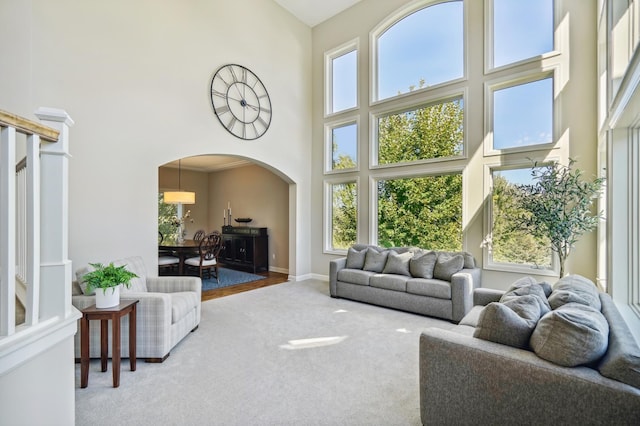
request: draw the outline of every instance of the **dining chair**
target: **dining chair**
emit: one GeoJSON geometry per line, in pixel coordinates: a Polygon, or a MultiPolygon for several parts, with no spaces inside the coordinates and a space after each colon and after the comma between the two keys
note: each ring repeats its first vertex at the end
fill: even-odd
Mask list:
{"type": "MultiPolygon", "coordinates": [[[[167,250],[158,250],[158,275],[166,275],[174,273],[178,276],[180,259],[167,250]]],[[[164,236],[159,230],[158,235],[158,243],[160,244],[164,241],[164,236]]]]}
{"type": "Polygon", "coordinates": [[[222,238],[220,232],[214,231],[202,239],[199,245],[199,256],[189,258],[184,261],[184,264],[187,269],[196,269],[201,279],[204,279],[204,272],[207,272],[207,277],[212,278],[211,271],[214,270],[216,280],[219,284],[218,261],[217,261],[220,250],[222,249],[222,238]]]}
{"type": "Polygon", "coordinates": [[[204,238],[205,236],[205,231],[201,229],[195,232],[193,238],[194,241],[198,241],[198,242],[204,238]]]}

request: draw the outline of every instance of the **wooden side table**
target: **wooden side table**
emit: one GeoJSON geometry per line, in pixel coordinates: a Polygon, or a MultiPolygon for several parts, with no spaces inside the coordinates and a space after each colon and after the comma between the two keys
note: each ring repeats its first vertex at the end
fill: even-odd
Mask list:
{"type": "Polygon", "coordinates": [[[89,340],[89,320],[101,320],[101,371],[105,372],[107,368],[108,344],[108,321],[112,320],[112,355],[113,387],[119,387],[120,379],[121,344],[121,329],[120,325],[122,316],[129,315],[129,351],[130,367],[131,371],[136,371],[136,306],[139,300],[121,300],[120,304],[110,308],[96,308],[95,304],[88,307],[82,310],[81,327],[81,388],[86,388],[88,384],[89,366],[90,361],[89,340]]]}

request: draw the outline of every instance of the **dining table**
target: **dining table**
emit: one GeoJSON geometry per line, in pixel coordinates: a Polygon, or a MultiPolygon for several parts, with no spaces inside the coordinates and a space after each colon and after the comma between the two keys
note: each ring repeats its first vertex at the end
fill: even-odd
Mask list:
{"type": "Polygon", "coordinates": [[[200,242],[192,239],[186,239],[181,242],[176,240],[168,239],[158,244],[159,252],[169,252],[173,255],[179,258],[179,274],[184,275],[184,263],[187,258],[199,256],[199,246],[200,242]]]}

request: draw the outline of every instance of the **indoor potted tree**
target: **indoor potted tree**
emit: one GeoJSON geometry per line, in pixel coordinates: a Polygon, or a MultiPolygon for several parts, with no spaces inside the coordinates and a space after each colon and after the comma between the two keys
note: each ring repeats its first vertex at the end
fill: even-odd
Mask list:
{"type": "Polygon", "coordinates": [[[120,292],[121,284],[129,288],[131,279],[138,277],[136,274],[126,269],[126,265],[116,266],[111,262],[107,267],[100,263],[90,263],[94,270],[84,275],[83,280],[86,283],[88,292],[96,288],[96,308],[106,308],[115,306],[120,303],[120,292]]]}
{"type": "Polygon", "coordinates": [[[597,177],[590,181],[583,180],[581,169],[572,169],[576,160],[570,159],[567,166],[562,165],[557,162],[547,165],[538,166],[535,162],[532,169],[533,184],[518,184],[513,186],[513,197],[524,212],[511,219],[511,226],[515,229],[523,230],[536,237],[547,238],[550,243],[552,251],[558,255],[560,270],[560,278],[565,275],[565,262],[575,244],[583,234],[596,228],[601,215],[592,213],[592,203],[600,195],[605,179],[597,177]]]}

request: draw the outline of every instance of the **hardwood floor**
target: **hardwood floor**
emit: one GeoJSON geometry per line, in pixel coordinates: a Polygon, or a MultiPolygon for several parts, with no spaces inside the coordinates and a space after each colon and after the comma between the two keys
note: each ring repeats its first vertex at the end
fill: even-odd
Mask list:
{"type": "Polygon", "coordinates": [[[267,278],[256,281],[245,283],[235,285],[218,289],[206,290],[202,292],[201,300],[204,301],[231,295],[260,288],[283,283],[288,281],[288,275],[274,272],[263,272],[256,275],[261,275],[267,278]]]}

